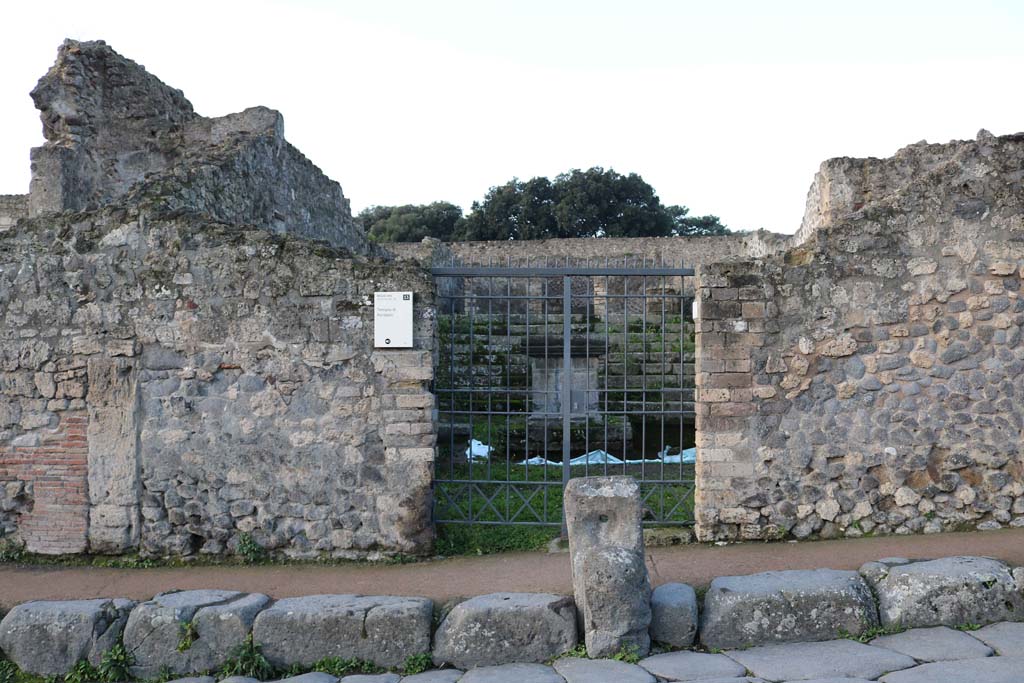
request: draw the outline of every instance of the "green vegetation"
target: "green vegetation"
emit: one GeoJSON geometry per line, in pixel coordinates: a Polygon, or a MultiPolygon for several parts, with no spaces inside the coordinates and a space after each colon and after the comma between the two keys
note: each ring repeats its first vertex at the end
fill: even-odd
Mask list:
{"type": "Polygon", "coordinates": [[[0,661],[0,683],[15,683],[19,673],[18,667],[14,663],[5,659],[0,661]]]}
{"type": "Polygon", "coordinates": [[[97,669],[98,679],[104,683],[116,683],[123,681],[131,680],[130,668],[134,665],[134,656],[127,651],[123,643],[118,643],[102,655],[101,662],[97,669]]]}
{"type": "Polygon", "coordinates": [[[955,629],[962,631],[976,631],[983,627],[981,624],[971,623],[965,623],[956,626],[955,629]]]}
{"type": "Polygon", "coordinates": [[[858,634],[854,635],[844,630],[840,630],[838,637],[855,641],[866,644],[872,640],[881,636],[890,635],[906,631],[907,629],[897,624],[892,626],[872,626],[865,628],[858,634]]]}
{"type": "Polygon", "coordinates": [[[358,215],[371,240],[379,242],[415,242],[429,236],[445,241],[536,239],[583,237],[700,236],[728,234],[728,230],[716,216],[690,216],[687,206],[664,206],[653,188],[636,173],[623,175],[613,170],[595,167],[585,170],[573,169],[550,180],[545,176],[523,181],[515,178],[502,185],[491,187],[482,201],[473,203],[471,212],[465,218],[458,206],[442,201],[424,205],[387,206],[370,207],[358,215]]]}
{"type": "Polygon", "coordinates": [[[363,660],[352,658],[328,657],[315,662],[310,671],[326,673],[339,678],[347,675],[360,674],[374,674],[383,672],[386,670],[370,662],[363,660]]]}
{"type": "Polygon", "coordinates": [[[432,668],[433,664],[432,656],[428,653],[421,653],[416,655],[411,655],[407,657],[402,667],[402,673],[408,676],[424,672],[432,668]]]}
{"type": "Polygon", "coordinates": [[[64,683],[90,683],[100,680],[99,672],[87,660],[80,660],[63,678],[64,683]]]}
{"type": "Polygon", "coordinates": [[[239,537],[237,552],[246,564],[258,564],[266,562],[268,558],[267,550],[254,539],[250,533],[241,533],[239,537]]]}
{"type": "Polygon", "coordinates": [[[198,632],[195,623],[190,621],[183,621],[179,623],[179,641],[177,647],[178,652],[185,652],[191,648],[194,642],[198,637],[198,632]]]}
{"type": "Polygon", "coordinates": [[[446,556],[483,555],[506,552],[529,551],[544,549],[560,532],[558,527],[528,526],[508,526],[465,524],[437,524],[436,553],[446,556]]]}
{"type": "Polygon", "coordinates": [[[628,645],[630,646],[625,646],[612,656],[613,660],[631,664],[635,664],[639,662],[641,658],[638,647],[634,645],[628,645]]]}
{"type": "Polygon", "coordinates": [[[233,676],[239,676],[255,678],[261,680],[270,680],[276,673],[274,668],[262,653],[261,647],[253,641],[251,632],[244,642],[235,648],[228,659],[218,672],[218,679],[233,676]]]}

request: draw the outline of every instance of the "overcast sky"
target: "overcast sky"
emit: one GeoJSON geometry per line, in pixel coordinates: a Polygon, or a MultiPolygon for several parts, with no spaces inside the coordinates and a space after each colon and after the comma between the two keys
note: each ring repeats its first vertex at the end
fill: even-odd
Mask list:
{"type": "Polygon", "coordinates": [[[261,103],[284,113],[287,138],[341,185],[355,212],[369,205],[452,201],[466,208],[495,184],[597,165],[642,175],[668,204],[687,204],[695,214],[714,213],[732,228],[793,232],[800,223],[806,191],[821,160],[835,156],[888,156],[909,142],[973,138],[981,127],[1000,135],[1024,130],[1024,3],[1014,0],[791,2],[592,0],[285,2],[80,2],[47,1],[6,4],[0,32],[0,194],[28,192],[28,148],[42,143],[41,128],[28,92],[53,61],[62,38],[103,39],[174,87],[182,89],[201,115],[222,115],[261,103]]]}

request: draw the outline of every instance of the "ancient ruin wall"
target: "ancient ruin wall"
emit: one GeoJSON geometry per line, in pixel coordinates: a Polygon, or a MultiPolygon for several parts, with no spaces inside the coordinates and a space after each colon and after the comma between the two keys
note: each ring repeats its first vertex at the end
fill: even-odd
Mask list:
{"type": "Polygon", "coordinates": [[[138,547],[148,554],[220,553],[233,550],[244,532],[268,548],[298,555],[322,551],[339,555],[423,551],[431,542],[429,493],[434,440],[432,421],[433,399],[426,387],[432,375],[431,279],[417,265],[363,262],[313,243],[187,218],[159,219],[117,209],[83,216],[32,218],[0,237],[0,297],[3,407],[0,420],[0,523],[37,552],[121,552],[138,547]],[[418,350],[375,352],[372,347],[372,292],[409,289],[416,292],[418,350]]]}
{"type": "Polygon", "coordinates": [[[280,115],[262,107],[218,119],[197,118],[183,97],[101,43],[67,42],[35,93],[49,141],[34,152],[32,195],[0,204],[18,219],[0,233],[0,533],[39,553],[140,551],[151,556],[234,553],[244,539],[292,556],[323,554],[347,557],[426,552],[431,546],[430,491],[434,441],[433,398],[426,387],[433,375],[433,283],[420,264],[365,258],[376,252],[353,225],[339,188],[283,140],[280,115]],[[372,293],[381,290],[413,290],[416,316],[414,349],[375,351],[372,340],[372,293]]]}
{"type": "MultiPolygon", "coordinates": [[[[534,263],[568,258],[573,259],[602,261],[607,258],[621,263],[623,259],[646,259],[649,264],[663,260],[666,264],[683,262],[687,266],[719,261],[724,259],[757,257],[782,251],[790,246],[790,237],[764,231],[719,236],[697,237],[585,238],[538,240],[457,242],[446,244],[445,256],[452,256],[462,263],[503,265],[510,260],[515,264],[524,264],[528,258],[534,263]]],[[[420,243],[396,243],[383,245],[390,252],[402,258],[411,258],[421,251],[420,243]]]]}
{"type": "Polygon", "coordinates": [[[28,213],[28,200],[27,195],[0,195],[0,232],[11,228],[22,218],[27,217],[28,213]]]}
{"type": "Polygon", "coordinates": [[[283,117],[265,106],[213,119],[197,115],[181,91],[169,87],[135,63],[119,55],[102,41],[81,42],[68,40],[60,47],[56,62],[31,93],[41,116],[46,144],[32,150],[32,177],[29,200],[30,215],[95,209],[117,201],[157,204],[160,208],[203,213],[215,221],[242,223],[325,241],[357,253],[377,254],[351,215],[349,203],[338,186],[284,139],[283,117]]]}
{"type": "Polygon", "coordinates": [[[1024,524],[1024,454],[1022,448],[1021,374],[1024,370],[1024,300],[1020,296],[1024,264],[1024,135],[995,138],[983,132],[976,141],[911,146],[889,160],[827,162],[826,167],[859,168],[855,183],[833,174],[829,194],[835,198],[864,196],[866,187],[888,188],[878,200],[833,211],[810,232],[804,245],[764,260],[704,266],[698,271],[699,315],[697,334],[698,412],[697,521],[700,538],[856,537],[867,533],[911,533],[1024,524]]]}

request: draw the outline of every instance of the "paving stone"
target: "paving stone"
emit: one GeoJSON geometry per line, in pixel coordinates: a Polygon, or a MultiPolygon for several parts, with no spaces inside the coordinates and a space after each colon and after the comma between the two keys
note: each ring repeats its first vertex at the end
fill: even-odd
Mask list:
{"type": "Polygon", "coordinates": [[[226,678],[221,679],[219,683],[260,683],[258,679],[250,677],[238,676],[231,676],[226,678]]]}
{"type": "Polygon", "coordinates": [[[458,683],[565,683],[565,680],[550,667],[538,664],[527,664],[520,663],[489,667],[482,667],[470,670],[460,679],[458,683]]]}
{"type": "Polygon", "coordinates": [[[124,645],[136,660],[131,670],[137,678],[144,680],[155,678],[164,670],[178,675],[217,669],[225,663],[233,649],[242,644],[250,632],[256,615],[270,601],[267,595],[218,590],[190,590],[160,594],[136,606],[129,617],[124,632],[124,645]],[[194,630],[194,638],[188,649],[180,649],[185,624],[194,630]]]}
{"type": "MultiPolygon", "coordinates": [[[[784,683],[873,683],[873,681],[861,678],[852,678],[841,677],[837,678],[825,678],[809,679],[797,681],[788,681],[784,683]]],[[[707,683],[702,681],[701,683],[707,683]]]]}
{"type": "Polygon", "coordinates": [[[692,681],[718,677],[718,678],[741,677],[746,673],[746,668],[724,655],[685,651],[655,655],[641,660],[639,665],[657,677],[671,681],[692,681]]]}
{"type": "Polygon", "coordinates": [[[45,676],[54,676],[67,673],[80,660],[87,660],[95,666],[99,664],[103,653],[118,642],[134,602],[123,598],[67,601],[32,601],[15,606],[0,622],[0,650],[24,672],[45,676]]]}
{"type": "Polygon", "coordinates": [[[979,640],[995,650],[997,654],[1005,656],[1021,656],[1024,652],[1024,623],[1014,622],[1003,622],[983,627],[977,631],[968,632],[969,635],[979,640]]]}
{"type": "Polygon", "coordinates": [[[636,665],[609,659],[590,659],[569,657],[556,660],[553,664],[555,671],[563,677],[567,683],[656,683],[655,678],[647,671],[636,665]]]}
{"type": "Polygon", "coordinates": [[[463,675],[463,671],[456,669],[446,669],[444,670],[435,670],[409,676],[402,678],[402,683],[456,683],[463,675]]]}
{"type": "Polygon", "coordinates": [[[680,583],[666,583],[654,589],[651,599],[651,618],[650,635],[652,640],[677,648],[689,647],[694,643],[698,625],[698,607],[696,593],[691,586],[680,583]]]}
{"type": "Polygon", "coordinates": [[[864,579],[855,572],[826,569],[775,571],[745,576],[720,577],[713,580],[706,595],[700,634],[701,642],[708,648],[723,649],[782,642],[816,641],[838,638],[842,632],[856,635],[877,624],[878,620],[874,599],[864,579]]]}
{"type": "Polygon", "coordinates": [[[311,672],[308,673],[282,679],[279,683],[337,683],[339,679],[329,674],[321,672],[311,672]]]}
{"type": "Polygon", "coordinates": [[[982,659],[929,663],[909,669],[888,674],[880,679],[881,683],[1020,683],[1024,678],[1024,657],[990,657],[982,659]]]}
{"type": "Polygon", "coordinates": [[[340,683],[398,683],[402,680],[398,674],[390,673],[378,674],[369,675],[363,674],[347,676],[343,677],[340,683]]]}
{"type": "Polygon", "coordinates": [[[1011,570],[1005,563],[991,558],[961,556],[899,564],[883,561],[865,564],[860,571],[872,586],[878,598],[880,620],[883,625],[912,628],[943,625],[952,626],[968,623],[987,624],[1000,621],[1024,620],[1024,599],[1011,570]]]}
{"type": "Polygon", "coordinates": [[[917,665],[912,658],[893,651],[862,644],[851,640],[835,640],[823,642],[795,643],[763,646],[744,650],[729,651],[725,654],[741,664],[754,675],[774,681],[799,680],[834,677],[846,677],[874,679],[888,672],[907,668],[917,665]]]}
{"type": "Polygon", "coordinates": [[[968,659],[991,656],[992,649],[965,633],[945,627],[913,629],[900,633],[878,637],[869,643],[874,646],[883,647],[909,656],[921,662],[930,662],[968,659]]]}
{"type": "Polygon", "coordinates": [[[519,662],[526,663],[540,663],[548,661],[575,647],[578,641],[576,611],[572,598],[550,594],[536,593],[496,593],[472,598],[456,605],[443,620],[436,632],[433,656],[436,665],[449,664],[462,669],[519,662]]]}
{"type": "Polygon", "coordinates": [[[172,679],[169,683],[216,683],[216,679],[211,676],[196,676],[192,677],[185,677],[176,679],[172,679]]]}
{"type": "Polygon", "coordinates": [[[326,657],[354,658],[372,662],[380,667],[397,667],[404,663],[407,657],[429,652],[433,607],[432,601],[422,598],[379,596],[337,595],[315,595],[280,600],[257,615],[253,628],[254,641],[262,646],[265,657],[275,666],[282,668],[295,664],[309,666],[326,657]]]}

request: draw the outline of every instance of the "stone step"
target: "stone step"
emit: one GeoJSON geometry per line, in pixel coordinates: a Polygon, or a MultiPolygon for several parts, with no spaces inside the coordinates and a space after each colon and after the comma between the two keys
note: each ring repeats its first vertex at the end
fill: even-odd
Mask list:
{"type": "Polygon", "coordinates": [[[847,634],[858,635],[878,625],[878,614],[873,595],[864,579],[857,572],[826,569],[775,571],[745,576],[720,577],[713,580],[706,594],[700,640],[707,648],[718,649],[754,646],[770,643],[827,640],[847,634]]]}

